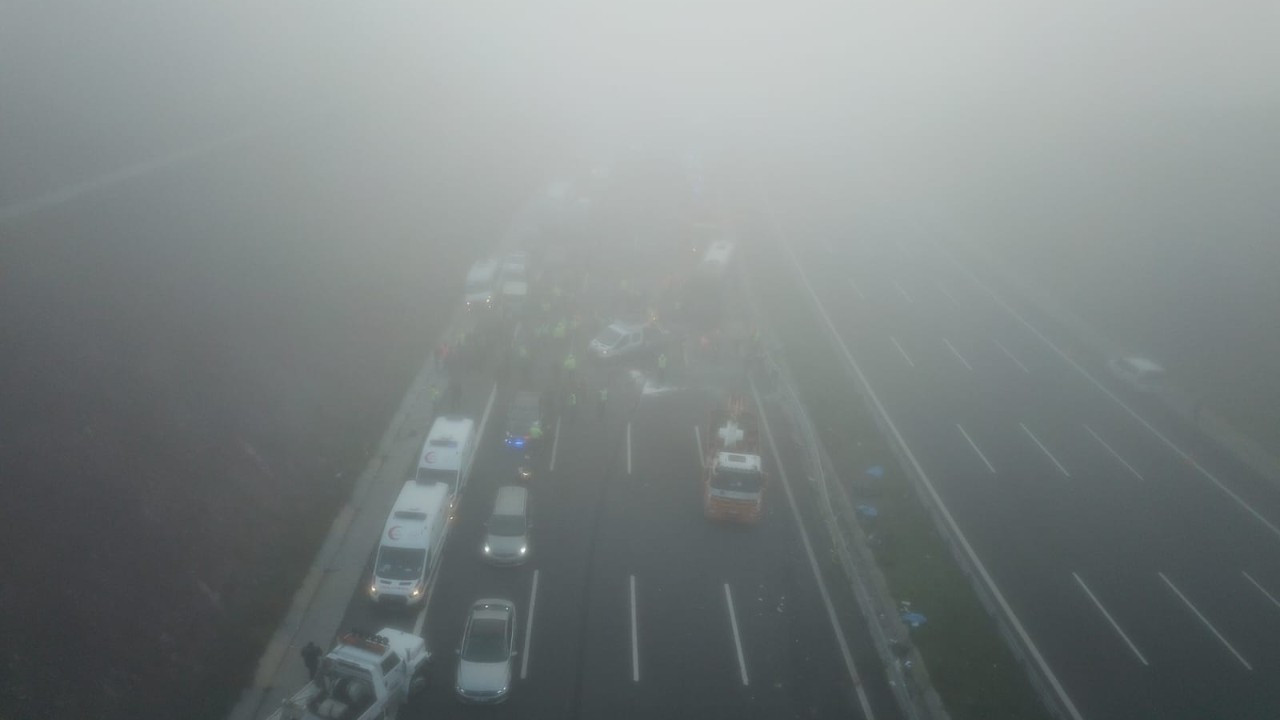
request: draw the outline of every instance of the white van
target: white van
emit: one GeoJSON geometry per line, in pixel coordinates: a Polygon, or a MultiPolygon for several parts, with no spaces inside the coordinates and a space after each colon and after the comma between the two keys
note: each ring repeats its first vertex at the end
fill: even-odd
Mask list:
{"type": "Polygon", "coordinates": [[[423,485],[409,480],[403,487],[386,522],[377,552],[369,592],[370,599],[379,603],[415,605],[426,597],[428,579],[441,556],[448,520],[449,493],[447,487],[441,484],[423,485]]]}
{"type": "Polygon", "coordinates": [[[470,418],[457,415],[444,415],[435,420],[423,446],[414,479],[420,483],[443,483],[449,486],[450,499],[460,491],[468,478],[475,453],[475,422],[470,418]]]}
{"type": "Polygon", "coordinates": [[[495,301],[495,296],[499,279],[499,265],[496,259],[486,259],[475,262],[468,272],[465,286],[464,295],[466,306],[470,309],[478,309],[491,307],[495,301]]]}
{"type": "Polygon", "coordinates": [[[486,530],[482,548],[483,557],[492,564],[507,565],[521,564],[527,559],[529,551],[529,518],[528,489],[518,486],[504,486],[498,488],[493,511],[485,526],[486,530]]]}
{"type": "Polygon", "coordinates": [[[707,274],[719,276],[724,274],[731,262],[734,250],[734,242],[722,239],[713,242],[708,249],[700,265],[701,271],[707,274]]]}

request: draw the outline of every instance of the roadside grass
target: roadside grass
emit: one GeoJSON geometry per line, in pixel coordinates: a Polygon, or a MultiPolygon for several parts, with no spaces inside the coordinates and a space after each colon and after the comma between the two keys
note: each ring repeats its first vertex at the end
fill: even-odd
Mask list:
{"type": "Polygon", "coordinates": [[[875,519],[862,521],[872,539],[873,553],[897,602],[910,601],[912,610],[928,617],[927,623],[912,632],[912,639],[925,661],[933,685],[952,717],[958,720],[989,720],[993,718],[1050,719],[1049,714],[947,547],[884,440],[848,372],[811,307],[797,277],[779,269],[791,266],[773,242],[754,246],[747,263],[755,278],[769,281],[754,283],[768,322],[785,349],[785,361],[825,447],[855,501],[874,505],[880,513],[875,519]],[[886,474],[881,481],[861,480],[867,467],[883,465],[886,474]]]}

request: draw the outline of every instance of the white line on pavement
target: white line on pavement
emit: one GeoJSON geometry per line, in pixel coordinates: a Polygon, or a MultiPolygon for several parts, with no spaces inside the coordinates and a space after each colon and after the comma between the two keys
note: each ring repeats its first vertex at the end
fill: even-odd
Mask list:
{"type": "Polygon", "coordinates": [[[960,545],[970,564],[977,572],[1026,650],[1073,720],[1084,719],[1020,621],[938,493],[936,488],[912,451],[853,356],[843,338],[839,334],[817,295],[790,245],[783,241],[771,203],[766,195],[765,200],[773,234],[786,250],[790,261],[800,277],[811,300],[831,335],[836,341],[846,361],[853,370],[880,417],[884,419],[886,425],[898,446],[902,448],[914,473],[924,486],[934,506],[938,508],[951,534],[960,545]]]}
{"type": "Polygon", "coordinates": [[[1064,476],[1070,477],[1069,473],[1065,468],[1027,427],[1026,425],[1020,422],[1019,424],[1022,429],[1055,465],[1064,476]]]}
{"type": "Polygon", "coordinates": [[[904,359],[911,367],[915,367],[914,363],[895,337],[890,336],[890,340],[900,353],[904,359]]]}
{"type": "Polygon", "coordinates": [[[526,621],[526,630],[521,668],[521,679],[526,679],[528,672],[528,668],[530,653],[531,637],[539,576],[539,570],[535,569],[533,575],[532,585],[529,603],[529,609],[526,621]]]}
{"type": "Polygon", "coordinates": [[[627,474],[632,475],[632,455],[631,426],[631,422],[629,421],[626,427],[626,456],[627,474]]]}
{"type": "Polygon", "coordinates": [[[855,292],[859,299],[865,301],[866,297],[858,284],[851,278],[847,279],[848,284],[855,292]]]}
{"type": "Polygon", "coordinates": [[[695,424],[694,428],[695,436],[695,445],[697,457],[700,465],[705,468],[705,458],[703,455],[703,448],[700,433],[700,425],[695,424]]]}
{"type": "Polygon", "coordinates": [[[1018,367],[1026,374],[1030,374],[1029,369],[1003,345],[997,340],[993,340],[997,347],[1018,367]]]}
{"type": "Polygon", "coordinates": [[[748,677],[742,645],[737,623],[735,610],[729,585],[725,582],[724,586],[725,596],[731,623],[731,627],[739,665],[742,683],[744,686],[748,685],[748,677]]]}
{"type": "Polygon", "coordinates": [[[558,443],[560,436],[561,421],[559,417],[557,417],[556,423],[554,431],[553,444],[549,463],[548,470],[554,472],[557,457],[558,443]]]}
{"type": "Polygon", "coordinates": [[[1280,601],[1269,592],[1256,580],[1245,571],[1242,570],[1242,575],[1270,600],[1274,604],[1278,607],[1280,607],[1280,601]]]}
{"type": "Polygon", "coordinates": [[[948,339],[943,338],[943,341],[952,353],[968,370],[972,371],[973,369],[971,365],[967,361],[958,351],[948,339]]]}
{"type": "Polygon", "coordinates": [[[953,306],[957,306],[959,304],[955,297],[951,294],[943,284],[939,283],[937,286],[939,291],[942,293],[953,306]]]}
{"type": "Polygon", "coordinates": [[[1163,572],[1158,572],[1159,576],[1167,585],[1183,602],[1237,659],[1246,669],[1253,671],[1252,667],[1248,662],[1189,600],[1169,579],[1163,572]]]}
{"type": "Polygon", "coordinates": [[[913,299],[899,283],[896,279],[890,281],[897,290],[904,298],[909,303],[913,302],[913,299]]]}
{"type": "MultiPolygon", "coordinates": [[[[1221,491],[1262,524],[1276,537],[1280,539],[1280,528],[1265,517],[1229,488],[1187,453],[1161,433],[1144,418],[1131,408],[1083,367],[1068,355],[1026,320],[985,284],[955,258],[950,256],[951,261],[994,301],[1097,388],[1143,426],[1177,455],[1189,463],[1221,491]]],[[[799,266],[793,255],[792,260],[799,266]]]]}
{"type": "Polygon", "coordinates": [[[991,473],[996,473],[996,471],[985,455],[979,448],[960,424],[956,422],[956,426],[975,452],[988,468],[991,473]]]}
{"type": "Polygon", "coordinates": [[[1081,588],[1088,596],[1110,624],[1144,666],[1149,666],[1149,663],[1131,640],[1101,603],[1079,575],[1073,571],[1072,575],[1081,588]]]}
{"type": "Polygon", "coordinates": [[[829,595],[805,527],[794,498],[785,468],[782,463],[762,403],[753,381],[751,387],[757,409],[757,413],[777,469],[788,504],[795,522],[813,574],[822,598],[848,673],[860,702],[866,720],[874,720],[874,716],[859,674],[855,665],[842,628],[829,595]]]}
{"type": "Polygon", "coordinates": [[[1121,463],[1136,477],[1140,480],[1144,479],[1141,474],[1126,461],[1093,430],[1086,424],[1084,424],[1085,429],[1114,457],[1121,463]]]}
{"type": "Polygon", "coordinates": [[[638,657],[638,642],[636,604],[636,590],[635,575],[630,575],[630,609],[631,631],[631,652],[633,672],[633,681],[638,682],[640,678],[639,662],[638,657]]]}

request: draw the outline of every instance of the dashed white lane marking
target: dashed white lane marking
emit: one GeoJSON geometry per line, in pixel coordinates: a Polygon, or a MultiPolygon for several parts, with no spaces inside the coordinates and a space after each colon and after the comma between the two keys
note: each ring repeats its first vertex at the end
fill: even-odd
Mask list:
{"type": "Polygon", "coordinates": [[[907,292],[899,283],[896,279],[890,281],[897,290],[904,298],[908,303],[912,303],[913,299],[907,292]]]}
{"type": "Polygon", "coordinates": [[[705,468],[705,458],[703,454],[703,447],[700,435],[700,426],[695,424],[694,426],[696,454],[700,465],[705,468]]]}
{"type": "Polygon", "coordinates": [[[521,668],[521,679],[525,679],[528,674],[528,667],[530,655],[531,636],[539,577],[539,570],[535,569],[533,574],[532,585],[530,595],[528,615],[526,621],[526,630],[521,668]]]}
{"type": "Polygon", "coordinates": [[[1280,601],[1263,587],[1261,584],[1245,571],[1241,570],[1241,574],[1275,605],[1280,609],[1280,601]]]}
{"type": "Polygon", "coordinates": [[[758,417],[765,434],[771,454],[774,459],[785,495],[808,559],[810,567],[826,609],[828,617],[849,676],[859,700],[865,720],[874,720],[874,715],[860,677],[848,646],[846,638],[822,576],[805,526],[796,504],[785,468],[779,459],[780,455],[756,387],[752,381],[751,387],[758,417]]]}
{"type": "Polygon", "coordinates": [[[559,417],[557,417],[554,433],[552,450],[548,468],[550,471],[554,472],[556,463],[558,447],[558,443],[560,436],[561,421],[559,417]]]}
{"type": "Polygon", "coordinates": [[[1020,422],[1019,425],[1024,432],[1042,451],[1054,464],[1065,477],[1070,477],[1069,473],[1066,469],[1052,454],[1045,446],[1032,432],[1025,424],[1020,422]]]}
{"type": "Polygon", "coordinates": [[[968,370],[972,371],[973,369],[969,362],[965,359],[948,339],[943,338],[943,341],[951,352],[968,370]]]}
{"type": "Polygon", "coordinates": [[[738,662],[741,676],[742,684],[745,686],[749,684],[748,677],[742,645],[736,619],[736,614],[729,585],[725,582],[724,590],[738,662]]]}
{"type": "Polygon", "coordinates": [[[913,368],[916,367],[914,363],[896,338],[890,335],[890,339],[892,343],[897,349],[906,362],[913,368]]]}
{"type": "MultiPolygon", "coordinates": [[[[999,588],[937,491],[936,487],[913,452],[836,328],[813,288],[791,245],[783,240],[770,196],[762,194],[772,233],[785,250],[791,263],[800,278],[811,301],[855,376],[898,445],[903,449],[910,466],[924,486],[931,501],[939,510],[950,532],[960,545],[971,565],[975,569],[1024,647],[1061,702],[1072,720],[1084,720],[1082,715],[999,588]]],[[[870,709],[863,691],[859,695],[867,719],[871,720],[870,709]]],[[[776,449],[767,431],[767,422],[761,414],[762,425],[766,428],[766,436],[776,457],[776,449]]],[[[846,652],[845,661],[852,664],[846,652]]],[[[788,488],[784,477],[784,489],[788,488]]],[[[755,402],[760,405],[758,395],[755,402]]]]}
{"type": "Polygon", "coordinates": [[[1252,667],[1249,663],[1191,602],[1169,579],[1163,572],[1158,572],[1159,576],[1166,584],[1201,621],[1213,634],[1236,658],[1246,669],[1253,671],[1252,667]]]}
{"type": "Polygon", "coordinates": [[[991,473],[996,473],[995,469],[984,454],[960,424],[956,422],[956,427],[975,452],[988,468],[991,473]]]}
{"type": "Polygon", "coordinates": [[[635,576],[631,574],[629,583],[630,585],[630,615],[631,637],[631,653],[633,672],[633,682],[639,682],[640,676],[640,672],[638,654],[638,639],[637,624],[636,601],[636,585],[635,576]]]}
{"type": "Polygon", "coordinates": [[[996,346],[1019,368],[1026,374],[1030,374],[1029,369],[1015,356],[1004,346],[997,340],[993,340],[996,346]]]}
{"type": "Polygon", "coordinates": [[[631,428],[631,422],[628,422],[626,429],[626,460],[627,474],[632,475],[632,451],[631,428]]]}
{"type": "MultiPolygon", "coordinates": [[[[966,267],[952,256],[948,255],[952,262],[990,297],[996,303],[1040,340],[1064,361],[1074,368],[1092,384],[1144,427],[1179,457],[1190,464],[1221,491],[1244,510],[1260,522],[1276,537],[1280,539],[1280,528],[1269,520],[1223,483],[1181,448],[1170,440],[1124,402],[1083,367],[1061,349],[1018,313],[966,267]]],[[[798,266],[798,262],[793,255],[791,260],[798,266]]]]}
{"type": "Polygon", "coordinates": [[[854,290],[856,295],[858,296],[859,300],[865,301],[866,297],[858,284],[851,277],[847,281],[850,287],[854,290]]]}
{"type": "Polygon", "coordinates": [[[1121,637],[1131,650],[1144,666],[1149,666],[1149,663],[1135,645],[1078,574],[1073,571],[1072,576],[1090,599],[1117,633],[1121,637]]]}
{"type": "Polygon", "coordinates": [[[1136,477],[1140,480],[1144,479],[1140,473],[1121,456],[1094,431],[1087,424],[1083,424],[1085,428],[1094,439],[1098,441],[1107,451],[1136,477]]]}
{"type": "Polygon", "coordinates": [[[936,286],[940,292],[953,306],[957,306],[959,304],[955,297],[949,292],[945,286],[940,283],[936,286]]]}

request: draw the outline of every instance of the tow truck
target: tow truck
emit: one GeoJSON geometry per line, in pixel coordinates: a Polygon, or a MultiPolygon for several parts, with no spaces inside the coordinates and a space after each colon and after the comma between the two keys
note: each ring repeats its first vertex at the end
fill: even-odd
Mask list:
{"type": "Polygon", "coordinates": [[[725,520],[748,524],[758,523],[763,514],[763,505],[767,479],[762,467],[756,418],[741,395],[729,396],[720,422],[713,422],[705,450],[703,482],[703,505],[706,518],[713,520],[725,520]]]}
{"type": "Polygon", "coordinates": [[[425,671],[431,656],[422,637],[390,628],[384,628],[374,635],[348,633],[342,636],[335,647],[321,659],[315,678],[290,698],[283,701],[282,706],[267,720],[394,720],[410,695],[426,686],[425,671]]]}

